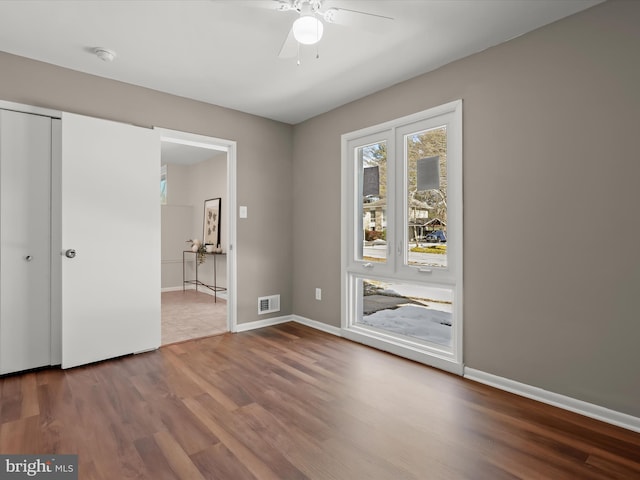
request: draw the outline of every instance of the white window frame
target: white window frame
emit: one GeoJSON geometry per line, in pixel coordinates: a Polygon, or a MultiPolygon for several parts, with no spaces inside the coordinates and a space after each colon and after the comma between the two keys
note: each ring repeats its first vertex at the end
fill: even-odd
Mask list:
{"type": "Polygon", "coordinates": [[[342,214],[342,250],[341,254],[342,280],[341,332],[344,337],[460,375],[463,373],[463,252],[462,99],[381,124],[342,135],[342,186],[341,190],[342,214]],[[405,135],[447,124],[447,267],[423,267],[406,265],[408,233],[404,227],[407,211],[405,135]],[[451,289],[453,293],[452,347],[448,348],[411,338],[397,336],[356,323],[362,312],[361,280],[367,278],[451,289]],[[385,140],[387,145],[387,263],[366,262],[357,259],[358,238],[357,225],[361,223],[358,197],[360,186],[357,162],[354,157],[356,148],[385,140]]]}

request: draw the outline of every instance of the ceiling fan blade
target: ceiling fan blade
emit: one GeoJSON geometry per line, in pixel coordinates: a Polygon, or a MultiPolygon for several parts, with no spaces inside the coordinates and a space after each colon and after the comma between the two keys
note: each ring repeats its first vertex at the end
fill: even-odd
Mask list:
{"type": "Polygon", "coordinates": [[[389,27],[394,18],[382,15],[343,8],[331,7],[321,14],[327,22],[339,25],[364,29],[374,31],[378,31],[389,27]]]}
{"type": "Polygon", "coordinates": [[[295,39],[293,35],[293,31],[291,28],[282,46],[279,53],[279,58],[292,58],[297,56],[298,50],[298,43],[295,39]]]}
{"type": "Polygon", "coordinates": [[[276,2],[278,4],[277,5],[271,7],[274,9],[281,11],[288,11],[295,10],[293,3],[291,0],[272,0],[272,2],[276,2]]]}

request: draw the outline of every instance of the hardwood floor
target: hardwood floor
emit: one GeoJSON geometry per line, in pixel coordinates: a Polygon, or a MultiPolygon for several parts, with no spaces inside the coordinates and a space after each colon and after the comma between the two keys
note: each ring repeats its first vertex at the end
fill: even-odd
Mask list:
{"type": "Polygon", "coordinates": [[[0,453],[78,453],[80,479],[214,479],[218,480],[263,479],[284,480],[299,479],[623,479],[640,478],[640,434],[635,433],[501,391],[292,323],[238,334],[227,334],[167,346],[155,351],[64,371],[53,369],[2,378],[0,382],[0,453]]]}

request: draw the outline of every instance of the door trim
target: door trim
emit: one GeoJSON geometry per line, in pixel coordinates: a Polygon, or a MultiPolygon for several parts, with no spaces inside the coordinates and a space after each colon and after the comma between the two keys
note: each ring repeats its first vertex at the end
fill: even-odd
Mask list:
{"type": "Polygon", "coordinates": [[[52,123],[51,185],[51,212],[50,217],[51,249],[51,365],[62,365],[62,240],[62,209],[57,207],[62,205],[62,120],[53,118],[52,123]]]}
{"type": "Polygon", "coordinates": [[[0,109],[14,111],[22,113],[26,113],[39,115],[46,116],[59,119],[63,116],[61,111],[44,108],[35,106],[0,100],[0,109]]]}

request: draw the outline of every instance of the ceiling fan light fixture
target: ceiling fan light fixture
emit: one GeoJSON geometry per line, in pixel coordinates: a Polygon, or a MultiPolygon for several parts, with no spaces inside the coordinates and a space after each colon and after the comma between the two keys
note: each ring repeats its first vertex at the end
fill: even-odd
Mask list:
{"type": "Polygon", "coordinates": [[[294,37],[299,43],[306,45],[312,45],[318,43],[322,37],[324,28],[323,24],[319,19],[312,15],[306,15],[300,17],[294,21],[292,29],[294,37]]]}

